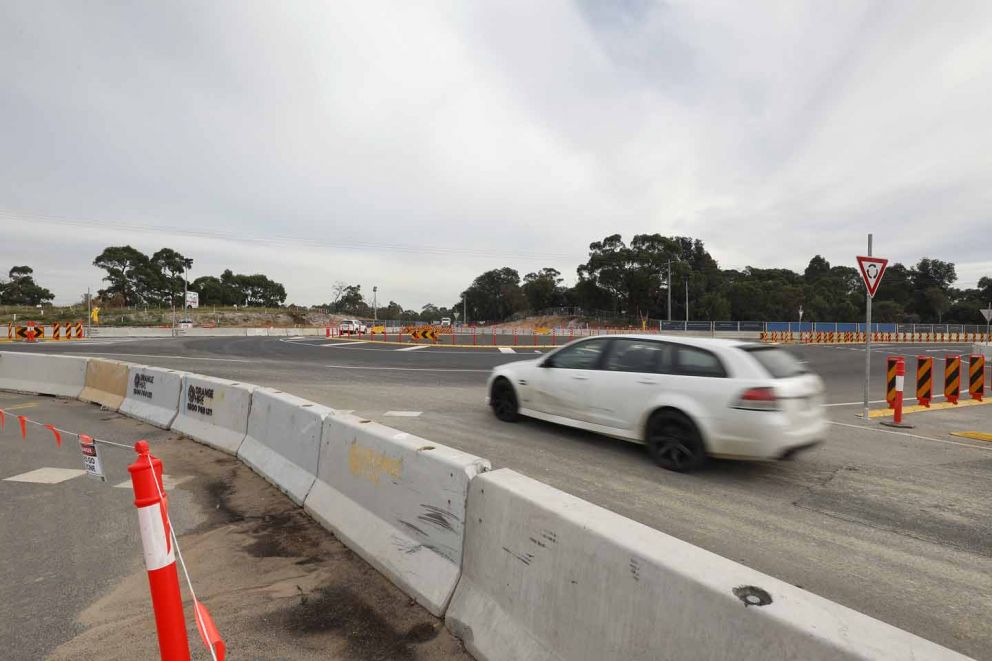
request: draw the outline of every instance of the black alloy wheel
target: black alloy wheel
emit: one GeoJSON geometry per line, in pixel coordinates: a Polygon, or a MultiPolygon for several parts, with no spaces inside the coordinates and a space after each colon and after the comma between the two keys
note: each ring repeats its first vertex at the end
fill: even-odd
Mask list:
{"type": "Polygon", "coordinates": [[[493,384],[491,395],[490,403],[496,417],[500,420],[506,422],[516,422],[519,418],[517,397],[511,384],[505,379],[500,379],[493,384]]]}
{"type": "Polygon", "coordinates": [[[697,428],[688,417],[677,411],[663,411],[653,415],[647,425],[645,440],[650,457],[661,467],[676,472],[687,472],[698,468],[706,462],[707,458],[705,448],[697,428]]]}

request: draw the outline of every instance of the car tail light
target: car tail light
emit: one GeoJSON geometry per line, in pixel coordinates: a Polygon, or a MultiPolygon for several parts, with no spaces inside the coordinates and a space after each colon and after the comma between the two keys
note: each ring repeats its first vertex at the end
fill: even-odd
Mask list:
{"type": "Polygon", "coordinates": [[[746,410],[767,411],[774,411],[780,408],[778,399],[773,388],[769,387],[757,387],[746,390],[733,405],[734,408],[746,410]]]}

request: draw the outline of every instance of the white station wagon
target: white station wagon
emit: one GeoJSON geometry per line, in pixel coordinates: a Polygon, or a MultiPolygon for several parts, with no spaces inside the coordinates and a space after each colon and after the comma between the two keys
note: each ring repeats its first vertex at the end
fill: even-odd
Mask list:
{"type": "Polygon", "coordinates": [[[823,381],[790,353],[773,346],[730,340],[646,335],[596,336],[576,341],[538,359],[504,364],[494,368],[488,383],[489,403],[498,418],[512,423],[521,415],[579,428],[646,445],[653,460],[666,469],[685,472],[703,464],[708,456],[742,459],[775,459],[787,457],[824,439],[827,423],[823,407],[823,381]]]}

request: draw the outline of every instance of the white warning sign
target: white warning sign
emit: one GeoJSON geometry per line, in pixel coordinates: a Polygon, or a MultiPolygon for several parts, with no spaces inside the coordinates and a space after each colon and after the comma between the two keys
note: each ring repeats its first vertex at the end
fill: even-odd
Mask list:
{"type": "Polygon", "coordinates": [[[83,457],[83,463],[88,475],[102,481],[106,480],[102,467],[102,463],[100,457],[98,447],[91,437],[84,435],[79,436],[81,450],[83,457]]]}

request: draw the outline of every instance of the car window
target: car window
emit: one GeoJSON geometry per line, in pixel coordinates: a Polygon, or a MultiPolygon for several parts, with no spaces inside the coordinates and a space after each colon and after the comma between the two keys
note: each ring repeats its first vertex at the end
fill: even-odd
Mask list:
{"type": "Polygon", "coordinates": [[[614,341],[606,358],[603,369],[607,371],[650,373],[665,373],[670,371],[672,353],[670,344],[647,340],[621,339],[614,341]]]}
{"type": "Polygon", "coordinates": [[[608,340],[602,339],[584,341],[562,349],[549,358],[550,367],[565,369],[597,369],[599,360],[608,340]]]}
{"type": "Polygon", "coordinates": [[[744,351],[751,355],[772,377],[778,379],[791,377],[809,373],[808,369],[798,358],[786,351],[775,347],[750,346],[742,347],[744,351]]]}
{"type": "Polygon", "coordinates": [[[725,369],[719,359],[711,352],[697,347],[679,346],[677,350],[676,373],[681,375],[723,378],[727,376],[725,369]]]}

